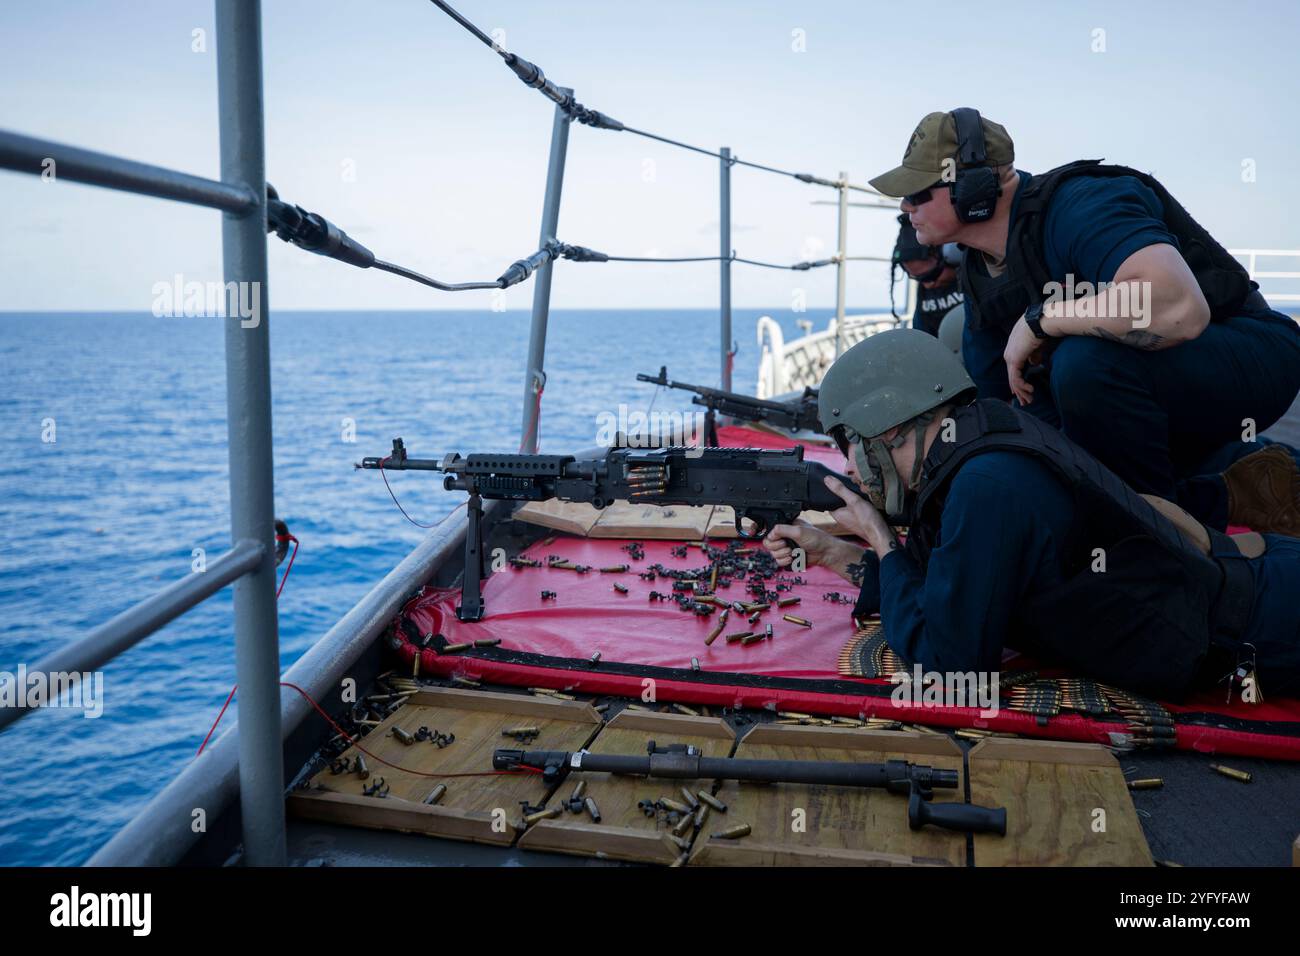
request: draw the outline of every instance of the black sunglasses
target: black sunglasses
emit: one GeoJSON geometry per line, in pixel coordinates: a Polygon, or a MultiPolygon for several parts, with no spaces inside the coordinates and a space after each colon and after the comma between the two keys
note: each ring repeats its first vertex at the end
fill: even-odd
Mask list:
{"type": "Polygon", "coordinates": [[[943,182],[939,182],[920,191],[903,196],[902,201],[914,207],[918,207],[928,202],[933,198],[932,191],[936,189],[949,188],[951,183],[943,182]]]}

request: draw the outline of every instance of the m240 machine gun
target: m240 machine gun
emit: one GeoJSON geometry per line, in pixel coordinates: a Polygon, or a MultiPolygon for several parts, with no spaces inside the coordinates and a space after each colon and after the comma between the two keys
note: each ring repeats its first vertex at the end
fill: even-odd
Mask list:
{"type": "Polygon", "coordinates": [[[460,621],[481,621],[484,611],[480,588],[484,570],[481,523],[483,499],[530,501],[558,500],[589,503],[600,510],[616,501],[661,505],[732,505],[737,533],[742,538],[761,538],[775,525],[793,522],[801,511],[832,511],[844,506],[842,499],[825,486],[825,477],[834,476],[846,487],[857,490],[849,479],[816,462],[804,461],[802,445],[780,450],[693,447],[613,448],[598,458],[578,459],[570,455],[516,454],[450,454],[440,460],[409,458],[401,437],[394,439],[392,453],[384,458],[364,458],[358,469],[438,471],[444,473],[443,488],[469,493],[469,508],[462,601],[456,612],[460,621]]]}
{"type": "Polygon", "coordinates": [[[658,376],[639,373],[636,380],[668,388],[695,392],[693,403],[705,407],[706,445],[718,445],[716,418],[718,413],[740,420],[758,422],[794,431],[805,430],[821,434],[822,430],[818,414],[818,389],[806,386],[802,397],[788,401],[765,400],[730,391],[668,380],[665,366],[661,366],[658,376]]]}
{"type": "Polygon", "coordinates": [[[956,789],[959,785],[958,771],[941,769],[896,759],[880,763],[722,758],[706,757],[694,745],[676,744],[661,747],[649,741],[646,756],[554,751],[495,750],[492,767],[499,772],[527,768],[541,771],[545,783],[556,784],[569,772],[603,772],[671,779],[709,779],[880,788],[909,798],[908,819],[912,830],[928,825],[955,831],[1006,835],[1006,810],[959,803],[930,803],[935,788],[956,789]]]}

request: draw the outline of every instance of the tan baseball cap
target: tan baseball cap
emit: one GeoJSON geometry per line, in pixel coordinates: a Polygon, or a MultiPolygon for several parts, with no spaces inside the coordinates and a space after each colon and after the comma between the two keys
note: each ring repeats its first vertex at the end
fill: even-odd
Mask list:
{"type": "MultiPolygon", "coordinates": [[[[901,165],[871,180],[870,185],[885,196],[900,197],[922,190],[939,182],[956,167],[944,161],[951,160],[956,163],[958,155],[958,141],[955,118],[948,112],[932,112],[922,119],[913,132],[904,153],[901,165]]],[[[1003,126],[981,116],[981,126],[985,142],[986,165],[1005,165],[1014,162],[1014,149],[1012,140],[1003,126]]]]}

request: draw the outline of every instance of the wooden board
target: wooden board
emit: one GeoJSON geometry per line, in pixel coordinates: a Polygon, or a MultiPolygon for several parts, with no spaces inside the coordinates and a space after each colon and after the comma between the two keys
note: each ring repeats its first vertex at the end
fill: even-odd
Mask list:
{"type": "MultiPolygon", "coordinates": [[[[536,823],[519,839],[519,847],[629,861],[670,864],[683,854],[681,849],[665,836],[671,828],[663,822],[646,816],[637,805],[639,801],[667,796],[682,802],[681,785],[696,790],[709,786],[709,781],[652,780],[640,777],[599,773],[570,774],[554,799],[565,800],[579,780],[587,781],[586,794],[594,799],[602,816],[598,824],[588,815],[565,812],[561,817],[536,823]]],[[[662,746],[675,743],[693,744],[707,756],[728,756],[736,738],[728,725],[721,719],[622,710],[605,726],[589,748],[592,753],[643,755],[650,739],[662,746]]]]}
{"type": "MultiPolygon", "coordinates": [[[[916,832],[908,828],[906,798],[880,789],[786,784],[768,785],[728,781],[722,783],[716,795],[729,807],[725,813],[711,813],[693,847],[691,865],[751,866],[868,865],[964,865],[967,857],[965,836],[928,827],[916,832]],[[717,839],[714,834],[740,823],[750,824],[751,834],[739,839],[717,839]]],[[[877,762],[897,758],[962,772],[962,750],[947,736],[903,732],[767,724],[755,728],[740,741],[735,754],[737,758],[877,762]]],[[[936,791],[935,802],[961,801],[962,787],[949,791],[936,791]]]]}
{"type": "Polygon", "coordinates": [[[514,518],[520,520],[583,537],[587,536],[602,513],[586,502],[568,502],[555,499],[545,501],[527,502],[515,512],[514,518]]]}
{"type": "MultiPolygon", "coordinates": [[[[577,751],[588,744],[601,725],[601,716],[588,703],[448,688],[421,691],[359,742],[370,755],[362,754],[371,771],[366,781],[354,773],[335,775],[326,767],[312,778],[307,789],[292,792],[286,807],[299,817],[378,829],[391,829],[478,842],[510,845],[522,829],[521,800],[537,805],[545,803],[550,790],[536,773],[457,777],[453,774],[491,772],[493,749],[507,747],[577,751]],[[455,736],[455,742],[441,749],[429,741],[405,745],[389,733],[395,725],[413,734],[422,726],[455,736]],[[536,726],[541,734],[527,746],[501,734],[503,730],[523,725],[536,726]],[[388,798],[367,797],[361,791],[381,776],[389,786],[388,798]],[[422,802],[440,782],[449,788],[439,804],[430,806],[422,802]],[[396,769],[382,759],[406,769],[396,769]]],[[[350,761],[359,753],[355,746],[342,755],[350,761]]]]}
{"type": "Polygon", "coordinates": [[[612,503],[600,512],[598,519],[588,534],[594,538],[625,538],[685,540],[701,540],[709,525],[714,506],[686,506],[682,505],[662,506],[621,502],[612,503]]]}
{"type": "Polygon", "coordinates": [[[974,836],[974,858],[976,866],[1150,866],[1154,864],[1119,763],[1111,753],[1100,745],[995,737],[980,741],[968,754],[971,803],[1007,808],[1007,836],[980,834],[974,836]]]}

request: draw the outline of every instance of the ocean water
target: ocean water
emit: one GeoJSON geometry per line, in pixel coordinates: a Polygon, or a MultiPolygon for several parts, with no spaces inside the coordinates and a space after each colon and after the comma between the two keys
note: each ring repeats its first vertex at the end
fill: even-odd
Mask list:
{"type": "MultiPolygon", "coordinates": [[[[222,320],[122,314],[0,314],[0,671],[15,672],[191,571],[195,548],[214,558],[230,546],[222,320]]],[[[281,668],[291,665],[420,540],[424,532],[401,517],[375,472],[354,472],[353,461],[388,452],[392,436],[402,435],[412,456],[514,450],[518,447],[529,319],[527,312],[278,312],[271,316],[276,511],[302,543],[280,602],[281,668]]],[[[72,709],[39,710],[0,733],[0,865],[82,863],[192,759],[236,679],[229,588],[147,638],[104,668],[103,715],[93,720],[72,709]]],[[[550,318],[541,432],[542,451],[565,452],[595,444],[599,415],[620,410],[691,411],[690,397],[634,381],[666,364],[672,378],[708,385],[718,383],[718,336],[715,310],[555,310],[550,318]]],[[[437,521],[462,500],[426,473],[389,476],[405,510],[422,523],[437,521]]],[[[767,310],[735,310],[735,388],[752,394],[758,362],[754,321],[767,310]]],[[[802,317],[772,310],[789,338],[796,336],[795,318],[811,318],[822,329],[830,313],[812,310],[802,317]]]]}

